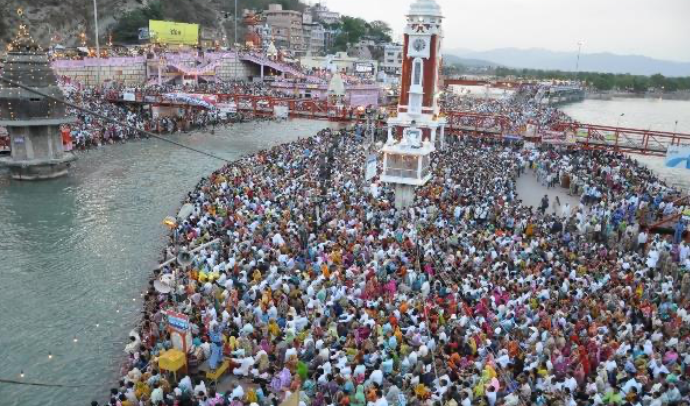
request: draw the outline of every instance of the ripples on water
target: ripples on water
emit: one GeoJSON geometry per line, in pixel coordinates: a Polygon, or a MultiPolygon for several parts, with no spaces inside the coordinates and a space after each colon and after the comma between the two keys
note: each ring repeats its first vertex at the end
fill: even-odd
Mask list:
{"type": "MultiPolygon", "coordinates": [[[[0,406],[39,405],[85,405],[93,399],[103,400],[109,388],[116,383],[124,353],[123,341],[140,316],[140,294],[164,247],[166,230],[161,224],[163,218],[176,212],[184,195],[194,187],[199,179],[221,166],[222,162],[155,140],[146,140],[99,148],[79,154],[79,160],[68,177],[48,182],[22,183],[0,177],[0,303],[0,378],[17,379],[21,370],[25,372],[25,380],[49,383],[95,385],[84,389],[60,389],[0,384],[0,406]]],[[[329,124],[325,122],[297,120],[284,123],[249,123],[210,133],[174,136],[175,140],[232,160],[262,148],[312,135],[329,124]]]]}

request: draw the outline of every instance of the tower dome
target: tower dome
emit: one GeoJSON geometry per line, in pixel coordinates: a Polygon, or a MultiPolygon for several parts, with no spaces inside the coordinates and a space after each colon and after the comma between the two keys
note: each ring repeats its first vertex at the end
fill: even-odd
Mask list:
{"type": "Polygon", "coordinates": [[[416,0],[411,6],[408,15],[413,16],[421,16],[438,17],[442,17],[441,7],[433,0],[416,0]]]}

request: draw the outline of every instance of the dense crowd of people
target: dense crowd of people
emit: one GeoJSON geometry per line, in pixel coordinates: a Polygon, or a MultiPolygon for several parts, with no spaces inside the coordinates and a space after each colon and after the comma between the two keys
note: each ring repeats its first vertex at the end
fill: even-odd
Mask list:
{"type": "Polygon", "coordinates": [[[488,116],[483,118],[473,117],[466,117],[458,124],[475,125],[486,128],[497,126],[501,124],[499,119],[492,116],[501,116],[506,118],[505,124],[508,128],[503,129],[513,133],[524,133],[527,125],[531,125],[543,129],[550,129],[553,125],[565,122],[573,122],[571,118],[554,106],[541,104],[538,96],[543,87],[537,86],[523,86],[502,98],[473,98],[447,91],[440,100],[441,109],[460,111],[466,111],[488,116]]]}
{"type": "MultiPolygon", "coordinates": [[[[122,85],[110,84],[106,87],[89,87],[63,79],[61,85],[66,100],[79,106],[127,125],[115,124],[89,114],[68,107],[68,114],[78,117],[76,122],[62,127],[63,140],[66,150],[81,149],[117,142],[122,142],[147,136],[133,128],[158,134],[201,129],[213,129],[219,126],[224,126],[245,119],[241,114],[226,114],[218,109],[209,109],[197,107],[186,108],[184,115],[162,115],[154,117],[153,112],[142,104],[114,103],[112,97],[115,93],[119,97],[126,88],[122,85]]],[[[142,96],[184,92],[203,93],[228,92],[225,94],[265,94],[267,87],[245,82],[228,83],[212,88],[210,84],[202,84],[198,86],[178,86],[170,85],[138,89],[126,89],[132,92],[140,92],[142,96]]]]}
{"type": "MultiPolygon", "coordinates": [[[[236,81],[221,82],[219,81],[185,85],[177,84],[171,84],[153,85],[142,88],[131,89],[133,92],[145,95],[159,95],[165,93],[179,92],[186,93],[216,94],[268,96],[279,97],[294,98],[294,92],[274,88],[262,82],[236,81]]],[[[124,88],[118,88],[117,90],[121,90],[124,88]]]]}
{"type": "Polygon", "coordinates": [[[395,210],[393,189],[378,182],[364,186],[362,170],[366,154],[358,136],[326,130],[317,135],[262,151],[226,166],[201,181],[185,201],[195,206],[192,214],[178,223],[165,257],[219,239],[194,254],[191,265],[183,269],[173,261],[155,273],[154,279],[177,275],[171,294],[154,289],[153,279],[146,295],[143,325],[132,332],[122,377],[106,404],[128,406],[136,405],[273,406],[296,393],[303,406],[506,405],[689,405],[690,391],[686,370],[690,361],[690,249],[684,229],[672,236],[654,235],[646,227],[653,221],[683,209],[673,204],[679,194],[631,159],[613,153],[530,149],[473,139],[456,139],[432,158],[433,179],[416,191],[415,201],[409,209],[395,210]],[[578,207],[555,213],[547,207],[523,206],[515,187],[518,175],[534,171],[546,185],[561,184],[582,199],[578,207]],[[187,371],[177,373],[178,382],[158,366],[158,356],[177,342],[167,329],[165,311],[172,310],[190,317],[187,371]],[[231,387],[223,391],[200,371],[220,367],[228,361],[231,387]]]}

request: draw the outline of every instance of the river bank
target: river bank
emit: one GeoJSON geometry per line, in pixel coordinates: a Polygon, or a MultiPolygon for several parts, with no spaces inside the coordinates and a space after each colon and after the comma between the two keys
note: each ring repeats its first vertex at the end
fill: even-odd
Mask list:
{"type": "Polygon", "coordinates": [[[585,93],[585,99],[590,100],[602,100],[625,99],[658,99],[667,100],[690,101],[690,91],[661,92],[657,91],[641,93],[617,91],[602,91],[590,90],[585,93]]]}
{"type": "MultiPolygon", "coordinates": [[[[91,387],[54,389],[23,386],[0,385],[0,404],[5,406],[44,405],[88,405],[93,398],[101,398],[118,379],[128,332],[141,318],[141,293],[168,240],[166,228],[160,224],[165,217],[177,212],[180,201],[198,182],[224,163],[219,161],[153,139],[125,143],[113,148],[95,148],[82,153],[68,177],[49,182],[27,183],[0,177],[0,217],[5,222],[0,231],[0,251],[6,254],[0,264],[0,306],[3,310],[3,328],[0,332],[0,378],[18,378],[21,371],[25,374],[24,380],[55,383],[81,382],[91,387]]],[[[265,148],[311,135],[331,124],[304,120],[291,120],[278,123],[262,122],[240,124],[210,132],[179,133],[168,135],[172,140],[212,152],[231,161],[265,148]]]]}

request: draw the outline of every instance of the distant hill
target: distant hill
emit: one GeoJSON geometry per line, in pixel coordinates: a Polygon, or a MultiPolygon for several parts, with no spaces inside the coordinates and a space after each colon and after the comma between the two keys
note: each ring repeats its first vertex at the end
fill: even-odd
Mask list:
{"type": "Polygon", "coordinates": [[[444,65],[463,65],[469,67],[494,67],[499,66],[499,64],[480,59],[467,58],[463,58],[452,54],[443,54],[443,61],[444,65]]]}
{"type": "MultiPolygon", "coordinates": [[[[0,0],[0,46],[4,46],[15,34],[19,21],[16,10],[21,7],[30,25],[31,33],[40,45],[47,45],[51,36],[55,38],[54,43],[70,46],[79,45],[79,33],[87,32],[88,45],[93,46],[93,2],[89,0],[0,0]]],[[[160,0],[163,19],[181,22],[198,23],[205,27],[232,33],[232,18],[224,19],[225,13],[233,14],[235,2],[228,0],[160,0]]],[[[143,8],[156,2],[156,0],[98,0],[100,37],[103,44],[119,19],[126,15],[130,11],[143,8]]],[[[266,9],[269,3],[281,3],[285,9],[301,10],[306,6],[298,0],[238,0],[238,17],[241,18],[241,11],[246,8],[261,10],[266,9]]],[[[240,25],[240,35],[243,30],[240,25]]]]}
{"type": "MultiPolygon", "coordinates": [[[[501,48],[487,51],[473,51],[462,49],[448,50],[447,53],[461,58],[488,61],[495,64],[516,68],[542,69],[553,70],[574,71],[576,66],[577,52],[559,52],[536,48],[527,49],[509,48],[501,48]]],[[[611,53],[581,53],[579,69],[583,71],[611,73],[628,73],[638,75],[652,75],[658,73],[668,76],[690,76],[690,62],[680,62],[661,60],[639,55],[619,55],[611,53]]]]}

